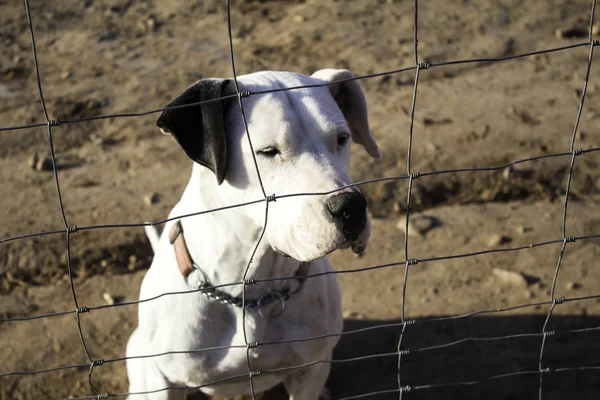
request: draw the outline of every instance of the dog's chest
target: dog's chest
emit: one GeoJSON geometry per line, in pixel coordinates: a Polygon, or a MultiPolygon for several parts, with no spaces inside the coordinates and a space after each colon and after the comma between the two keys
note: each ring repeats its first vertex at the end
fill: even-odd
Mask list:
{"type": "Polygon", "coordinates": [[[332,347],[331,339],[300,341],[298,339],[313,337],[327,333],[327,327],[321,318],[306,320],[303,315],[294,313],[290,310],[290,314],[285,313],[277,318],[265,318],[252,312],[247,312],[245,325],[247,341],[252,344],[248,348],[245,344],[241,317],[235,318],[236,322],[230,325],[214,325],[208,329],[213,331],[208,333],[205,324],[202,334],[198,336],[199,340],[198,347],[232,346],[225,349],[214,350],[191,355],[188,366],[186,384],[194,386],[226,379],[227,384],[218,386],[228,392],[243,389],[248,385],[248,362],[252,371],[257,374],[253,379],[258,389],[266,390],[278,382],[296,366],[315,361],[327,356],[327,350],[332,347]],[[272,372],[278,369],[284,369],[284,372],[272,372]],[[210,337],[211,343],[206,342],[210,337]]]}

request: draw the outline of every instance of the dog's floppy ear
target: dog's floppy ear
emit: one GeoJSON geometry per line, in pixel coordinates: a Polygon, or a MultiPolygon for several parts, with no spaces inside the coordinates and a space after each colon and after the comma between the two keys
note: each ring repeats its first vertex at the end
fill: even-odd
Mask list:
{"type": "MultiPolygon", "coordinates": [[[[368,122],[367,107],[366,101],[362,90],[356,80],[351,80],[328,86],[331,94],[337,103],[343,114],[351,130],[351,137],[355,143],[361,144],[372,157],[377,158],[381,158],[381,153],[370,131],[368,122]]],[[[351,71],[344,69],[322,69],[314,73],[311,77],[327,82],[332,82],[351,78],[355,77],[351,71]]]]}
{"type": "MultiPolygon", "coordinates": [[[[225,116],[229,100],[218,100],[203,104],[164,110],[157,121],[157,125],[164,134],[172,134],[189,157],[194,161],[208,168],[215,173],[219,185],[224,181],[227,170],[227,136],[225,130],[225,116]]],[[[210,79],[199,80],[189,87],[166,107],[182,106],[217,98],[235,93],[234,82],[230,79],[210,79]]]]}

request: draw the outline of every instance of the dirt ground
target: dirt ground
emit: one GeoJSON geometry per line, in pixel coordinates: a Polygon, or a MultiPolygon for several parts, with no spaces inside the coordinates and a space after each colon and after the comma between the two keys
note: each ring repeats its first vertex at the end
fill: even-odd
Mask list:
{"type": "MultiPolygon", "coordinates": [[[[43,87],[50,118],[71,119],[117,113],[140,112],[163,107],[186,86],[203,76],[231,77],[224,1],[59,0],[52,2],[30,0],[43,87]]],[[[499,374],[538,370],[542,328],[549,304],[535,305],[504,312],[435,321],[431,319],[547,301],[562,242],[538,247],[445,260],[429,260],[410,267],[405,307],[407,317],[417,321],[406,328],[402,343],[402,384],[413,387],[405,399],[479,398],[502,399],[538,398],[538,374],[511,376],[468,385],[419,388],[424,385],[475,381],[499,374]],[[465,338],[488,338],[506,335],[522,335],[507,339],[468,341],[448,347],[441,346],[465,338]]],[[[422,172],[501,164],[528,157],[568,152],[585,76],[589,46],[504,62],[435,67],[420,72],[411,170],[422,172]]],[[[232,1],[233,40],[238,74],[270,69],[309,73],[325,67],[350,68],[357,76],[413,66],[413,1],[289,1],[232,1]]],[[[495,248],[502,249],[561,239],[562,213],[570,154],[489,172],[465,172],[422,177],[413,182],[408,257],[422,260],[495,248]]],[[[163,220],[184,189],[192,164],[174,142],[155,128],[156,113],[142,117],[104,119],[78,124],[63,124],[53,129],[63,199],[69,224],[78,226],[163,220]]],[[[433,62],[510,55],[586,42],[592,0],[456,1],[419,2],[419,58],[433,62]]],[[[0,132],[0,239],[63,228],[52,173],[42,165],[49,152],[45,127],[0,132]],[[40,168],[29,167],[36,152],[40,168]]],[[[66,273],[65,234],[0,242],[0,318],[31,316],[74,308],[66,273]]],[[[105,293],[119,302],[135,300],[152,255],[142,228],[81,231],[71,236],[71,254],[79,305],[105,305],[105,293]]],[[[355,180],[405,175],[410,110],[415,72],[411,71],[360,81],[368,100],[371,127],[385,155],[376,162],[356,147],[351,171],[355,180]]],[[[22,0],[0,0],[0,127],[45,122],[37,91],[27,22],[22,0]]],[[[0,322],[0,374],[87,363],[73,314],[24,322],[0,322]]],[[[400,229],[406,210],[407,180],[363,185],[374,221],[369,252],[361,259],[343,251],[331,255],[335,268],[345,271],[404,260],[404,229],[400,229]]],[[[400,322],[404,265],[341,275],[346,331],[400,322]]],[[[600,366],[599,329],[564,334],[564,330],[600,327],[600,300],[594,298],[557,304],[547,329],[557,331],[545,341],[544,368],[600,366]]],[[[567,222],[567,236],[600,235],[600,151],[576,157],[567,222]]],[[[398,388],[396,354],[333,364],[328,385],[334,398],[398,388]]],[[[24,376],[0,377],[0,399],[59,399],[93,394],[87,382],[88,367],[24,376]]],[[[83,332],[93,358],[122,358],[127,339],[136,324],[136,306],[124,306],[81,314],[83,332]]],[[[585,239],[567,245],[557,282],[555,297],[575,298],[600,294],[600,239],[585,239]]],[[[544,377],[543,399],[597,399],[600,394],[599,370],[554,372],[544,377]]],[[[333,358],[340,360],[396,351],[401,327],[389,326],[344,335],[333,358]]],[[[575,148],[600,148],[600,65],[593,65],[575,148]]],[[[115,393],[128,391],[124,361],[95,367],[92,381],[102,391],[115,393]]],[[[397,392],[378,396],[397,399],[397,392]]]]}

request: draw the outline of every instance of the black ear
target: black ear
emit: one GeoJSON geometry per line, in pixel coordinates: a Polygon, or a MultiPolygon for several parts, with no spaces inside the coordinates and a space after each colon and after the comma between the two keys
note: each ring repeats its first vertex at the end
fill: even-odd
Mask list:
{"type": "MultiPolygon", "coordinates": [[[[227,136],[225,130],[225,116],[230,100],[218,100],[202,104],[164,110],[157,121],[157,125],[164,133],[172,134],[189,157],[194,161],[208,168],[215,173],[219,185],[224,181],[227,170],[227,136]]],[[[182,106],[230,95],[235,93],[234,82],[230,79],[210,79],[199,80],[189,87],[166,107],[182,106]]]]}

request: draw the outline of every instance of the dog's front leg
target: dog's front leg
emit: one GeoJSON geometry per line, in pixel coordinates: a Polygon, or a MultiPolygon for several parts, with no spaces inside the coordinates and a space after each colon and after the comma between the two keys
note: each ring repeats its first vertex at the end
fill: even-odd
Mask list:
{"type": "MultiPolygon", "coordinates": [[[[129,393],[132,393],[127,399],[136,400],[185,400],[186,394],[186,390],[163,390],[163,389],[174,385],[170,383],[166,377],[162,374],[152,358],[129,358],[127,361],[127,367],[129,382],[129,393]]],[[[134,332],[129,340],[127,347],[127,357],[138,356],[147,353],[149,346],[146,345],[139,327],[134,332]]]]}
{"type": "MultiPolygon", "coordinates": [[[[325,388],[325,384],[329,375],[330,369],[330,363],[319,363],[306,368],[301,369],[286,378],[284,385],[289,395],[289,400],[318,400],[316,399],[328,400],[328,393],[325,388]]],[[[331,355],[327,359],[331,359],[331,355]]]]}

